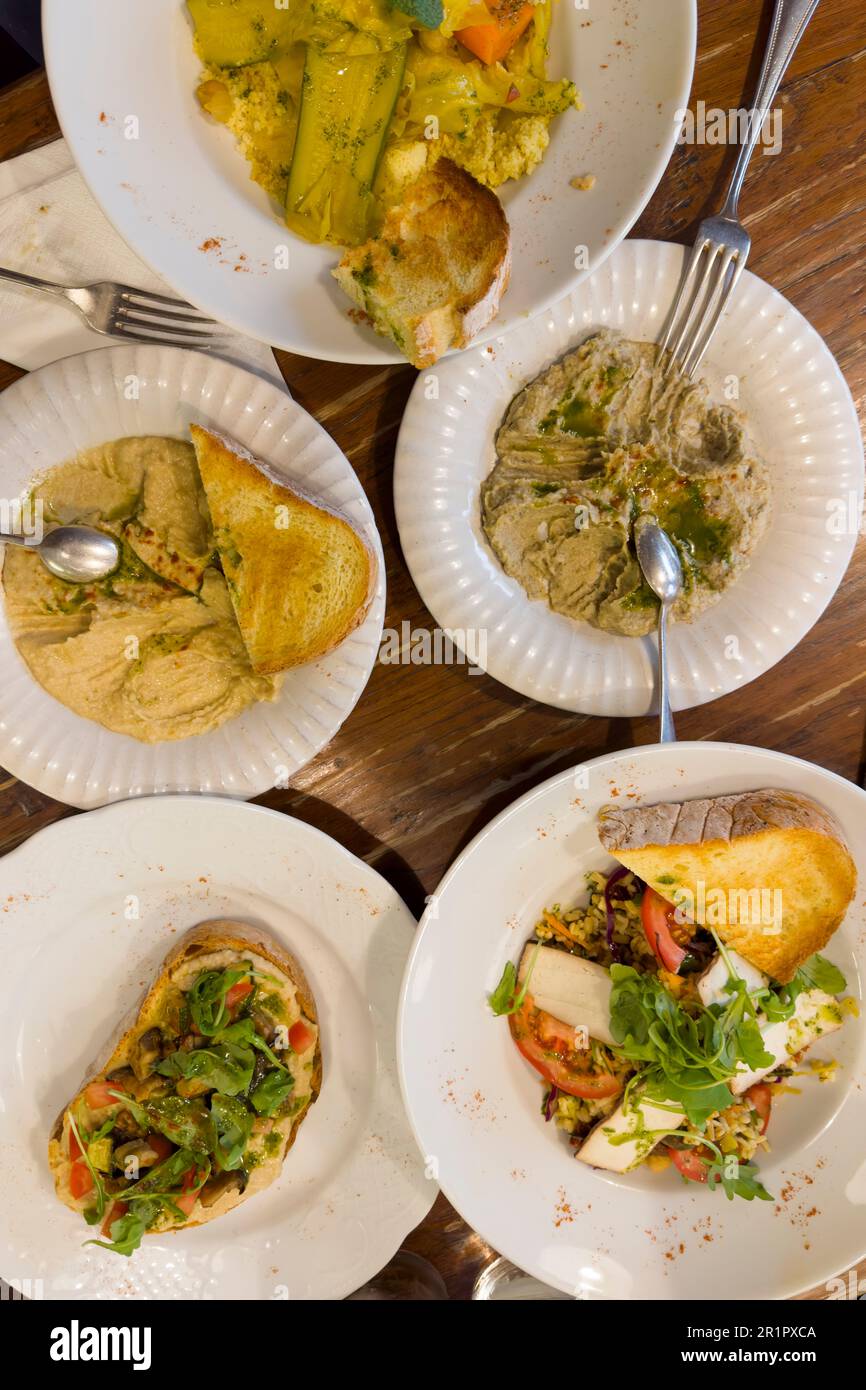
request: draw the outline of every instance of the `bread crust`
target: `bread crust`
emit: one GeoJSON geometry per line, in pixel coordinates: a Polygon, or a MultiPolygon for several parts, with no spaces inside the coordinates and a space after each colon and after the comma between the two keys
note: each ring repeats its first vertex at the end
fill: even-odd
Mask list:
{"type": "MultiPolygon", "coordinates": [[[[246,487],[259,494],[264,486],[268,487],[274,506],[289,498],[299,511],[330,516],[349,531],[366,559],[367,568],[365,593],[358,604],[338,627],[332,627],[319,643],[312,645],[304,652],[304,662],[320,659],[341,644],[365,619],[375,592],[378,569],[377,558],[369,542],[352,520],[337,508],[317,499],[293,482],[289,483],[262,460],[234,440],[219,431],[192,424],[189,429],[201,468],[206,453],[221,456],[231,471],[239,491],[246,487]]],[[[270,659],[254,658],[254,653],[250,652],[251,665],[256,674],[273,675],[289,669],[277,654],[270,659]]],[[[242,637],[246,643],[247,635],[236,596],[230,588],[230,594],[242,637]]],[[[213,502],[209,492],[208,481],[202,473],[202,481],[211,507],[213,502]]]]}
{"type": "Polygon", "coordinates": [[[263,1160],[252,1170],[244,1192],[228,1190],[207,1208],[198,1200],[187,1221],[156,1226],[156,1234],[201,1225],[222,1216],[278,1179],[284,1161],[308,1112],[320,1093],[323,1072],[320,1029],[314,995],[302,967],[293,954],[261,927],[229,919],[212,919],[193,927],[171,947],[151,985],[147,986],[136,1005],[124,1016],[71,1101],[61,1110],[51,1130],[47,1153],[58,1197],[76,1212],[80,1210],[63,1180],[68,1161],[63,1151],[63,1134],[66,1114],[80,1102],[87,1086],[126,1065],[132,1044],[158,1009],[159,1003],[178,972],[198,957],[231,950],[240,958],[256,957],[265,964],[281,972],[294,987],[303,1015],[318,1027],[312,1068],[310,1100],[299,1115],[275,1122],[271,1132],[278,1129],[285,1138],[280,1152],[263,1160]]]}
{"type": "Polygon", "coordinates": [[[716,927],[725,942],[776,981],[787,983],[809,956],[822,949],[839,926],[856,889],[856,869],[839,822],[824,806],[799,793],[772,788],[717,797],[626,808],[611,805],[600,811],[598,831],[602,846],[671,902],[684,887],[695,894],[695,876],[700,873],[713,888],[738,893],[765,888],[761,875],[773,877],[772,888],[782,894],[781,929],[771,933],[765,926],[736,918],[716,927]],[[726,854],[726,847],[747,845],[753,853],[745,863],[754,870],[754,884],[743,884],[744,863],[726,854]]]}

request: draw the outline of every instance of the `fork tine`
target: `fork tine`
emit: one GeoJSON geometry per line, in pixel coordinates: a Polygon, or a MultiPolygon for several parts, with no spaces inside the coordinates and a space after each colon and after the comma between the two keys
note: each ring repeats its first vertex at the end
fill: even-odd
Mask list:
{"type": "Polygon", "coordinates": [[[728,269],[735,254],[731,249],[715,242],[711,247],[705,274],[696,297],[687,331],[683,333],[681,342],[674,353],[682,373],[686,375],[686,366],[712,315],[714,307],[723,291],[728,269]]]}
{"type": "Polygon", "coordinates": [[[678,294],[669,315],[665,332],[659,350],[660,356],[669,350],[672,337],[681,312],[685,310],[687,319],[696,290],[698,268],[708,241],[699,238],[694,245],[678,294]]]}
{"type": "MultiPolygon", "coordinates": [[[[683,319],[679,333],[670,351],[670,356],[667,367],[666,376],[677,370],[682,370],[682,363],[690,350],[695,334],[695,323],[702,325],[707,301],[708,286],[713,287],[716,281],[719,256],[724,250],[716,243],[710,242],[706,247],[706,253],[703,266],[692,301],[683,319]]],[[[712,287],[708,292],[712,294],[712,287]]]]}
{"type": "Polygon", "coordinates": [[[148,323],[156,326],[160,323],[173,322],[204,326],[218,326],[217,321],[191,314],[177,312],[155,307],[149,308],[124,304],[117,309],[115,315],[116,319],[126,319],[130,321],[148,323]]]}
{"type": "Polygon", "coordinates": [[[144,299],[163,306],[192,310],[198,312],[195,306],[189,302],[129,286],[120,286],[120,298],[131,303],[140,302],[144,299]]]}
{"type": "Polygon", "coordinates": [[[122,338],[142,344],[156,344],[166,346],[175,346],[195,348],[206,348],[223,340],[219,335],[208,333],[193,336],[184,330],[164,326],[160,332],[151,334],[136,328],[126,326],[121,322],[115,320],[110,330],[111,336],[122,338]]]}
{"type": "Polygon", "coordinates": [[[735,251],[731,251],[729,255],[720,280],[715,304],[712,308],[703,331],[695,335],[690,352],[683,366],[683,372],[689,379],[693,378],[704,356],[732,294],[745,267],[745,260],[735,251]]]}

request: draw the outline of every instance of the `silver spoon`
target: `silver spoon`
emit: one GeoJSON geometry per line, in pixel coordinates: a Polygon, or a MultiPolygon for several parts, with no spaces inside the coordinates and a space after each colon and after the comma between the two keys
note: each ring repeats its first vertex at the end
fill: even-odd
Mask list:
{"type": "Polygon", "coordinates": [[[660,724],[659,743],[674,742],[676,738],[669,697],[669,677],[667,657],[667,621],[669,613],[683,589],[683,574],[678,552],[667,534],[652,517],[642,516],[636,521],[634,529],[638,561],[647,583],[661,602],[658,627],[659,667],[659,704],[660,724]]]}
{"type": "Polygon", "coordinates": [[[11,544],[35,550],[48,570],[58,578],[73,583],[87,583],[106,577],[118,567],[120,560],[120,547],[113,537],[92,527],[81,525],[63,525],[46,532],[40,542],[34,542],[27,537],[0,532],[0,543],[11,544]]]}

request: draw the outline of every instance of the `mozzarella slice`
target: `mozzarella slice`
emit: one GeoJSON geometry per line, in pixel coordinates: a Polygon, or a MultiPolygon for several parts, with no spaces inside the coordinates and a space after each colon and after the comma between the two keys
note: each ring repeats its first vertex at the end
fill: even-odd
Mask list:
{"type": "MultiPolygon", "coordinates": [[[[729,983],[730,973],[728,964],[722,954],[717,954],[708,968],[700,977],[697,983],[698,994],[705,1007],[724,1002],[730,995],[729,983]]],[[[734,951],[729,949],[727,954],[731,967],[746,983],[749,994],[767,986],[768,977],[734,951]]]]}
{"type": "Polygon", "coordinates": [[[731,1081],[731,1089],[735,1095],[741,1094],[792,1056],[810,1046],[819,1038],[835,1031],[842,1026],[843,1019],[841,1007],[834,997],[819,989],[815,989],[798,995],[794,1013],[789,1020],[773,1023],[765,1022],[760,1029],[765,1048],[774,1058],[772,1064],[762,1069],[752,1070],[743,1067],[731,1081]]]}
{"type": "Polygon", "coordinates": [[[517,976],[522,983],[531,965],[532,969],[528,990],[537,1006],[557,1019],[576,1029],[585,1028],[589,1036],[609,1045],[615,1044],[610,1029],[610,998],[612,983],[607,968],[555,948],[528,944],[524,951],[517,976]]]}
{"type": "Polygon", "coordinates": [[[668,1131],[679,1128],[687,1117],[674,1105],[663,1106],[646,1101],[635,1104],[630,1101],[627,1109],[623,1103],[610,1115],[594,1127],[576,1154],[577,1159],[592,1166],[618,1173],[625,1173],[643,1162],[661,1140],[653,1138],[653,1131],[668,1131]]]}

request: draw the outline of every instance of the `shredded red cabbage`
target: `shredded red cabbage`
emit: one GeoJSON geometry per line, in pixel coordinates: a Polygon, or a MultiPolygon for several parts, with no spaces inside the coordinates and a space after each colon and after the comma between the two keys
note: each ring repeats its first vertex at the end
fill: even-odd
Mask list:
{"type": "Polygon", "coordinates": [[[545,1121],[549,1122],[553,1116],[555,1103],[559,1093],[558,1086],[551,1084],[550,1088],[547,1094],[545,1103],[544,1114],[545,1121]]]}
{"type": "Polygon", "coordinates": [[[613,932],[615,923],[612,890],[630,872],[625,866],[619,865],[609,877],[604,890],[604,898],[606,914],[606,941],[613,961],[620,961],[621,957],[620,948],[614,940],[613,932]]]}

